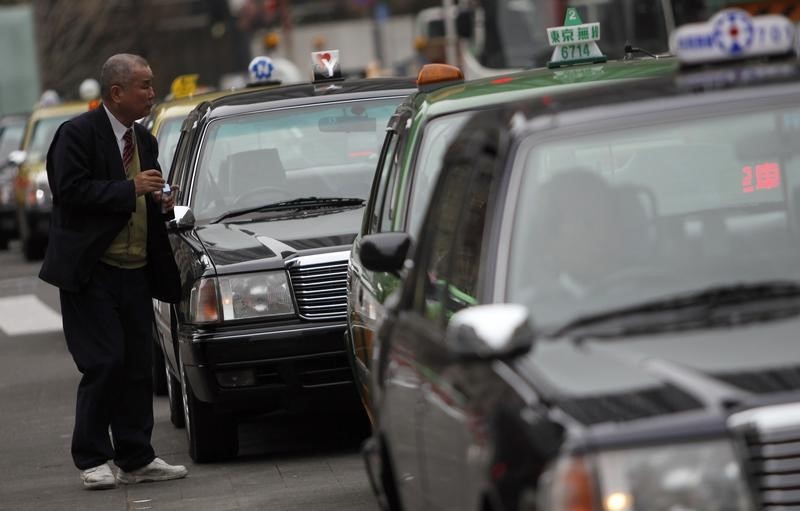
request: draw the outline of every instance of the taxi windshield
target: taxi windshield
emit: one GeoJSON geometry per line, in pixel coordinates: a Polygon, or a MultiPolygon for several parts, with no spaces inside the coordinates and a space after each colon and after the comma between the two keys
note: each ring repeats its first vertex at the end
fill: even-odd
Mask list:
{"type": "Polygon", "coordinates": [[[337,197],[366,199],[369,193],[381,145],[389,118],[403,98],[396,97],[327,103],[262,112],[226,118],[209,124],[195,177],[192,206],[198,220],[211,220],[230,211],[307,197],[333,198],[337,197]]]}
{"type": "Polygon", "coordinates": [[[532,136],[521,149],[515,164],[525,169],[515,218],[508,284],[510,301],[528,304],[538,325],[554,327],[585,317],[707,289],[800,279],[800,111],[797,93],[785,95],[750,109],[730,102],[714,106],[682,108],[650,113],[650,120],[604,122],[601,130],[587,126],[557,131],[536,143],[532,136]]]}
{"type": "Polygon", "coordinates": [[[181,128],[184,118],[178,117],[179,118],[165,119],[162,123],[158,132],[157,138],[159,149],[159,155],[158,159],[162,170],[166,172],[170,168],[181,132],[181,128]]]}
{"type": "Polygon", "coordinates": [[[32,162],[36,162],[43,161],[46,155],[55,133],[60,125],[74,116],[75,114],[63,115],[38,119],[33,126],[29,144],[27,150],[27,161],[32,162]]]}

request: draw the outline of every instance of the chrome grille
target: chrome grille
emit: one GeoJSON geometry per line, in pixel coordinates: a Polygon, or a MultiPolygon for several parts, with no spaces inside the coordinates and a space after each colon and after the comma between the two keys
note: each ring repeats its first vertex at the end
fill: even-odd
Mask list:
{"type": "Polygon", "coordinates": [[[347,312],[347,293],[346,284],[348,265],[348,259],[308,264],[301,260],[289,267],[290,278],[300,317],[314,321],[340,319],[345,319],[347,312]]]}
{"type": "Polygon", "coordinates": [[[800,511],[800,403],[766,407],[742,412],[731,417],[732,425],[743,434],[747,448],[749,473],[759,495],[762,510],[771,511],[800,511]]]}

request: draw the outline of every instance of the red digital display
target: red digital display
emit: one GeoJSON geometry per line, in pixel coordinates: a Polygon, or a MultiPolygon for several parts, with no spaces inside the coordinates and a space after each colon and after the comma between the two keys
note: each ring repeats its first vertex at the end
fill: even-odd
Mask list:
{"type": "Polygon", "coordinates": [[[752,193],[758,190],[767,190],[780,188],[781,184],[781,174],[778,162],[765,162],[755,165],[755,170],[749,165],[742,168],[742,189],[743,193],[752,193]]]}

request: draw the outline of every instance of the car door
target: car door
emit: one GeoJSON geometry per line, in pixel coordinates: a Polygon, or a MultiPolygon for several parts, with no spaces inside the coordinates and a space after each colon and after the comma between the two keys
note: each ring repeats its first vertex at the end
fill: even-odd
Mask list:
{"type": "MultiPolygon", "coordinates": [[[[191,159],[191,145],[192,133],[185,128],[190,125],[184,122],[180,139],[173,159],[173,163],[170,169],[162,169],[170,183],[179,187],[179,191],[175,197],[175,204],[184,207],[187,203],[188,179],[187,174],[191,159]]],[[[160,334],[156,340],[160,345],[171,367],[177,368],[176,347],[174,341],[176,333],[173,329],[175,321],[179,319],[181,311],[171,304],[153,299],[156,326],[160,334]]],[[[169,232],[168,236],[181,276],[182,283],[192,282],[192,275],[197,271],[192,262],[197,259],[196,255],[198,242],[194,238],[190,231],[185,232],[169,232]],[[194,243],[186,243],[186,237],[192,238],[194,243]]]]}
{"type": "MultiPolygon", "coordinates": [[[[371,414],[369,379],[375,333],[381,322],[385,317],[385,298],[399,285],[399,280],[394,275],[372,272],[364,268],[358,256],[361,236],[355,240],[351,255],[348,274],[348,290],[350,353],[360,393],[371,414]]],[[[399,156],[405,137],[405,124],[408,116],[400,114],[392,118],[389,123],[370,197],[364,216],[362,235],[391,230],[390,205],[395,187],[398,180],[399,166],[399,156]]]]}
{"type": "Polygon", "coordinates": [[[426,508],[433,510],[453,510],[480,509],[485,485],[484,470],[489,449],[487,435],[487,400],[497,397],[496,389],[502,387],[495,380],[490,362],[458,360],[445,343],[446,327],[451,317],[461,309],[478,304],[481,293],[480,278],[487,278],[484,252],[490,196],[496,185],[498,151],[493,148],[492,130],[464,133],[450,147],[445,155],[441,179],[438,184],[426,222],[433,251],[424,276],[428,284],[437,287],[440,321],[437,332],[419,347],[419,357],[425,360],[425,370],[420,373],[421,400],[418,406],[418,424],[422,457],[426,508]]]}
{"type": "Polygon", "coordinates": [[[466,456],[470,442],[469,429],[473,421],[467,397],[449,383],[459,379],[446,373],[460,370],[443,347],[445,328],[449,314],[457,309],[447,301],[456,300],[461,307],[477,303],[474,295],[480,249],[474,247],[476,231],[485,211],[485,196],[480,204],[470,198],[470,194],[486,196],[489,187],[482,182],[475,182],[471,162],[446,170],[437,186],[414,259],[414,269],[404,286],[403,294],[384,346],[386,360],[380,364],[383,374],[382,420],[393,454],[400,493],[408,509],[467,509],[471,493],[465,485],[468,473],[466,456]],[[410,495],[412,488],[424,491],[422,498],[410,495]],[[460,285],[465,289],[457,290],[452,285],[460,285]]]}

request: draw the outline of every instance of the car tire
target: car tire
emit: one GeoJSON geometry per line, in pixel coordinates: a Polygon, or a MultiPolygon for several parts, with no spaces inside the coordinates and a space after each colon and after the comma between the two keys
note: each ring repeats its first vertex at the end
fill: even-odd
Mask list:
{"type": "Polygon", "coordinates": [[[165,365],[165,359],[161,349],[156,340],[157,336],[156,328],[154,325],[154,332],[152,372],[153,393],[158,396],[164,396],[168,394],[167,383],[167,375],[165,365]]]}
{"type": "Polygon", "coordinates": [[[192,460],[198,463],[228,460],[235,457],[238,453],[238,425],[232,418],[215,414],[212,406],[197,399],[186,376],[185,367],[179,357],[179,363],[181,370],[181,386],[185,425],[189,446],[189,453],[192,460]]]}
{"type": "Polygon", "coordinates": [[[181,384],[178,378],[170,372],[168,363],[164,354],[164,371],[166,382],[168,399],[169,403],[170,421],[176,428],[180,429],[185,427],[185,420],[182,395],[181,384]]]}

